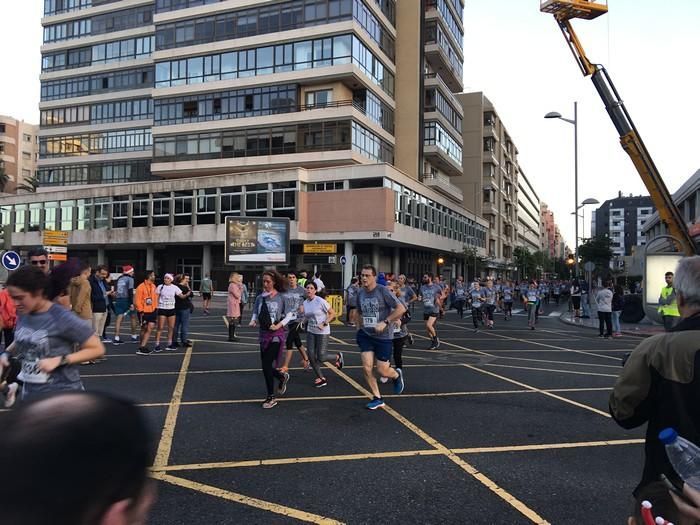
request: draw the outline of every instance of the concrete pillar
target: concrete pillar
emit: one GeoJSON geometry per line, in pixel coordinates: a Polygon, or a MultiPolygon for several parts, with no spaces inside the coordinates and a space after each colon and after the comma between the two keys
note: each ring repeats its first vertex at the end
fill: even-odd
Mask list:
{"type": "Polygon", "coordinates": [[[379,245],[375,244],[372,244],[372,253],[371,255],[372,259],[372,264],[377,270],[379,273],[380,259],[380,250],[379,245]]]}
{"type": "Polygon", "coordinates": [[[146,249],[146,269],[149,270],[154,270],[155,272],[155,266],[154,268],[155,263],[154,250],[153,246],[148,246],[146,249]]]}
{"type": "Polygon", "coordinates": [[[401,264],[401,251],[399,247],[393,247],[392,264],[392,272],[396,277],[401,273],[400,269],[401,267],[400,262],[401,264]]]}
{"type": "Polygon", "coordinates": [[[345,289],[349,286],[351,279],[353,276],[353,241],[344,241],[344,255],[347,263],[343,267],[343,288],[345,289]]]}
{"type": "Polygon", "coordinates": [[[211,247],[208,243],[202,246],[202,277],[206,276],[211,274],[211,266],[212,268],[211,259],[211,247]]]}
{"type": "Polygon", "coordinates": [[[99,265],[106,264],[106,255],[105,248],[103,247],[98,247],[97,252],[97,264],[99,265]]]}

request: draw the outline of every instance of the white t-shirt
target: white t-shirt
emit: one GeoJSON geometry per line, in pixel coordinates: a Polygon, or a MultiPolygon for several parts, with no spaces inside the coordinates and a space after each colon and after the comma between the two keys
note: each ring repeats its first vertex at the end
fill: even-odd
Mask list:
{"type": "Polygon", "coordinates": [[[313,300],[305,300],[303,304],[304,312],[304,316],[307,323],[307,332],[314,334],[330,334],[330,326],[326,324],[323,328],[319,327],[322,323],[327,322],[330,306],[327,301],[320,297],[316,296],[313,300]]]}
{"type": "Polygon", "coordinates": [[[165,310],[170,310],[175,308],[175,296],[182,293],[181,289],[177,286],[173,284],[167,285],[162,284],[157,287],[158,301],[158,308],[165,310]]]}

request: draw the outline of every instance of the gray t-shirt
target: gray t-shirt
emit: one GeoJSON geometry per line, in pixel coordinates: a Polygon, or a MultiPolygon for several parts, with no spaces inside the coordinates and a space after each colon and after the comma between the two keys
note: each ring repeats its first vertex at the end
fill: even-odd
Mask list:
{"type": "Polygon", "coordinates": [[[405,306],[410,303],[413,298],[416,295],[412,287],[407,285],[400,288],[400,298],[403,302],[405,306]]]}
{"type": "Polygon", "coordinates": [[[466,297],[467,289],[467,287],[462,283],[455,283],[454,287],[454,291],[455,299],[460,301],[464,301],[466,297]]]}
{"type": "Polygon", "coordinates": [[[22,360],[22,368],[18,379],[24,381],[23,400],[33,396],[63,390],[82,390],[83,386],[79,374],[79,366],[73,365],[60,367],[50,374],[41,373],[37,368],[38,360],[50,357],[62,356],[72,353],[74,344],[83,345],[94,333],[91,323],[81,319],[74,313],[57,304],[52,304],[48,311],[19,316],[15,332],[15,355],[22,360]]]}
{"type": "Polygon", "coordinates": [[[261,310],[263,298],[266,301],[272,324],[276,324],[283,319],[286,313],[285,300],[282,294],[278,293],[273,297],[261,293],[256,298],[253,309],[252,320],[256,321],[261,310]]]}
{"type": "Polygon", "coordinates": [[[434,284],[420,286],[419,295],[421,296],[424,308],[424,313],[428,314],[433,313],[437,313],[439,309],[437,302],[442,292],[441,285],[432,283],[434,284]]]}
{"type": "Polygon", "coordinates": [[[472,308],[480,308],[482,305],[483,293],[483,289],[472,289],[470,293],[471,301],[472,308]]]}
{"type": "Polygon", "coordinates": [[[212,291],[212,286],[213,284],[211,278],[206,277],[201,280],[200,285],[200,292],[205,293],[211,293],[212,291]]]}
{"type": "Polygon", "coordinates": [[[496,304],[497,295],[497,291],[495,287],[491,288],[487,287],[482,289],[485,304],[491,306],[496,304]]]}
{"type": "Polygon", "coordinates": [[[502,289],[502,293],[504,302],[508,303],[513,302],[513,290],[512,288],[508,286],[504,286],[502,289]]]}
{"type": "Polygon", "coordinates": [[[377,285],[371,292],[365,288],[361,288],[358,293],[358,305],[362,318],[362,331],[371,336],[380,339],[393,339],[393,332],[390,326],[386,327],[381,333],[377,334],[375,330],[376,324],[386,320],[392,311],[400,304],[397,297],[385,286],[377,285]]]}
{"type": "Polygon", "coordinates": [[[285,311],[295,313],[291,321],[296,321],[298,318],[298,311],[306,296],[306,292],[304,288],[298,285],[296,288],[289,288],[283,295],[285,306],[285,311]]]}
{"type": "Polygon", "coordinates": [[[357,308],[357,294],[359,290],[359,287],[351,284],[347,289],[347,306],[357,308]]]}
{"type": "Polygon", "coordinates": [[[116,299],[128,299],[133,297],[134,281],[133,277],[124,274],[118,278],[116,282],[116,299]]]}

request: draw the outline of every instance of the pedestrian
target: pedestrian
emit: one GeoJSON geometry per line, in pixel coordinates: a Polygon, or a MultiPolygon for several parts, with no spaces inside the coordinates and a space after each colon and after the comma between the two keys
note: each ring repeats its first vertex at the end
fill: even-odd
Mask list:
{"type": "Polygon", "coordinates": [[[122,344],[120,336],[121,327],[124,317],[128,315],[130,319],[131,331],[131,342],[138,342],[137,329],[137,321],[135,315],[135,310],[133,301],[134,287],[134,267],[130,265],[125,265],[122,269],[122,274],[117,279],[115,283],[115,298],[114,302],[115,320],[115,332],[113,340],[113,345],[118,345],[122,344]]]}
{"type": "Polygon", "coordinates": [[[307,280],[307,273],[304,269],[299,271],[298,282],[299,286],[300,286],[305,289],[305,287],[307,280]]]}
{"type": "Polygon", "coordinates": [[[346,322],[347,326],[354,327],[354,325],[352,322],[352,312],[357,306],[357,294],[359,290],[358,279],[357,277],[352,277],[350,284],[346,290],[346,294],[345,298],[346,302],[346,322]]]}
{"type": "Polygon", "coordinates": [[[84,390],[77,364],[94,360],[104,355],[104,347],[95,333],[90,322],[81,319],[72,312],[50,301],[47,295],[50,285],[48,276],[39,268],[24,266],[12,273],[7,280],[7,289],[16,306],[18,316],[13,343],[5,350],[22,358],[21,371],[18,377],[23,382],[22,399],[26,400],[49,393],[66,390],[84,390]]]}
{"type": "Polygon", "coordinates": [[[394,380],[394,394],[402,394],[405,385],[402,371],[391,368],[390,364],[393,348],[392,342],[393,336],[391,325],[403,315],[406,309],[386,287],[380,286],[376,283],[377,271],[372,265],[364,265],[361,270],[362,286],[358,294],[358,308],[354,313],[358,329],[356,339],[360,349],[364,376],[374,398],[365,406],[372,411],[384,405],[374,373],[375,361],[378,375],[394,380]]]}
{"type": "Polygon", "coordinates": [[[482,310],[484,293],[479,282],[474,282],[469,293],[471,308],[472,320],[475,333],[478,332],[479,326],[484,324],[482,310]]]}
{"type": "Polygon", "coordinates": [[[317,286],[317,290],[318,294],[322,297],[325,297],[326,293],[327,293],[326,286],[321,278],[321,272],[316,272],[313,281],[317,286]]]}
{"type": "Polygon", "coordinates": [[[571,283],[570,290],[570,294],[574,316],[576,318],[581,318],[581,294],[582,294],[580,286],[578,279],[573,279],[571,283]]]}
{"type": "Polygon", "coordinates": [[[504,320],[508,320],[512,319],[512,311],[514,290],[512,281],[508,280],[502,288],[501,293],[503,304],[504,320]]]}
{"type": "Polygon", "coordinates": [[[241,321],[241,299],[243,291],[242,280],[242,275],[236,272],[232,272],[229,277],[229,283],[227,291],[227,311],[228,333],[228,342],[234,342],[239,341],[235,330],[241,321]]]}
{"type": "Polygon", "coordinates": [[[241,294],[240,313],[240,323],[244,322],[243,321],[243,314],[245,307],[249,301],[249,290],[246,284],[243,280],[241,275],[241,284],[242,290],[241,294]]]}
{"type": "Polygon", "coordinates": [[[484,303],[483,308],[486,325],[489,329],[492,329],[494,325],[494,313],[496,308],[497,296],[497,291],[495,288],[493,280],[487,280],[486,286],[483,290],[483,301],[484,303]]]}
{"type": "Polygon", "coordinates": [[[275,270],[265,270],[262,275],[262,291],[256,298],[253,308],[252,316],[249,326],[259,328],[259,339],[261,363],[267,391],[267,396],[261,407],[265,409],[271,409],[277,405],[277,397],[285,394],[290,377],[288,373],[277,370],[272,364],[276,361],[281,364],[283,358],[282,351],[285,340],[285,327],[293,316],[286,316],[285,302],[281,294],[285,292],[285,278],[275,270]],[[279,382],[275,388],[275,378],[279,382]]]}
{"type": "Polygon", "coordinates": [[[428,349],[433,350],[439,348],[440,343],[436,329],[437,320],[439,313],[440,303],[440,299],[442,292],[442,288],[437,284],[433,284],[433,275],[427,273],[423,275],[422,281],[423,283],[419,290],[418,296],[424,307],[423,314],[426,330],[431,341],[431,343],[428,349]]]}
{"type": "Polygon", "coordinates": [[[26,405],[6,414],[1,414],[2,443],[0,458],[4,476],[11,476],[11,482],[5,483],[0,493],[0,510],[3,525],[36,525],[49,523],[57,525],[98,524],[145,524],[155,498],[156,484],[149,477],[149,467],[152,461],[151,438],[144,415],[133,404],[102,393],[64,392],[26,405]]]}
{"type": "Polygon", "coordinates": [[[107,343],[112,342],[112,339],[107,336],[107,329],[110,325],[112,317],[112,313],[114,313],[114,301],[115,289],[113,285],[111,274],[108,273],[104,280],[107,291],[106,304],[107,302],[105,321],[101,335],[103,342],[107,343]]]}
{"type": "Polygon", "coordinates": [[[610,413],[618,424],[627,430],[646,424],[645,461],[641,480],[635,491],[636,496],[640,488],[659,479],[660,474],[665,474],[671,481],[679,479],[668,459],[663,443],[658,439],[659,431],[671,426],[683,437],[696,444],[700,444],[700,412],[698,408],[698,393],[700,389],[700,279],[700,256],[681,258],[675,271],[674,286],[680,321],[667,333],[662,333],[646,338],[633,350],[621,371],[609,400],[610,413]]]}
{"type": "Polygon", "coordinates": [[[80,318],[92,322],[91,286],[88,280],[91,273],[91,268],[87,263],[81,262],[79,266],[80,275],[72,278],[70,284],[69,292],[71,308],[80,318]]]}
{"type": "Polygon", "coordinates": [[[537,322],[537,312],[540,296],[537,284],[535,281],[531,281],[528,288],[522,296],[522,300],[528,315],[528,325],[531,330],[535,330],[535,325],[537,322]]]}
{"type": "Polygon", "coordinates": [[[624,306],[624,289],[619,285],[614,286],[614,292],[612,302],[612,321],[613,337],[620,337],[622,336],[620,324],[620,319],[624,306]]]}
{"type": "Polygon", "coordinates": [[[174,337],[174,330],[176,317],[175,304],[175,300],[177,296],[182,296],[180,288],[173,283],[175,277],[170,273],[166,273],[163,279],[163,283],[156,288],[156,292],[158,297],[158,322],[156,331],[154,352],[159,352],[164,350],[160,343],[161,333],[164,327],[167,328],[167,336],[168,344],[165,349],[168,350],[176,350],[177,346],[174,337]]]}
{"type": "Polygon", "coordinates": [[[187,273],[176,276],[174,283],[180,290],[180,294],[175,296],[175,323],[173,343],[182,347],[187,348],[192,346],[192,342],[188,339],[190,319],[194,309],[192,301],[192,297],[194,293],[190,286],[190,277],[187,273]]]}
{"type": "Polygon", "coordinates": [[[556,305],[559,305],[559,303],[561,292],[561,286],[559,282],[560,281],[554,281],[552,285],[552,295],[556,305]]]}
{"type": "Polygon", "coordinates": [[[665,273],[665,278],[666,286],[663,287],[660,294],[658,302],[659,303],[658,312],[662,317],[664,329],[669,332],[677,322],[680,315],[678,308],[676,294],[673,284],[674,274],[670,271],[665,273]]]}
{"type": "Polygon", "coordinates": [[[157,321],[157,312],[158,296],[155,283],[156,276],[154,270],[146,270],[143,281],[136,288],[134,294],[134,304],[141,326],[139,347],[136,353],[139,355],[149,355],[154,352],[147,347],[151,333],[155,326],[157,321]]]}
{"type": "Polygon", "coordinates": [[[590,295],[589,284],[586,279],[580,279],[579,283],[581,291],[581,295],[582,319],[590,319],[590,295]]]}
{"type": "MultiPolygon", "coordinates": [[[[89,280],[91,287],[91,297],[92,325],[97,335],[101,337],[103,333],[107,316],[108,294],[108,288],[105,280],[109,274],[107,267],[104,265],[98,265],[89,280]]],[[[103,340],[102,343],[111,343],[111,340],[103,340]]]]}
{"type": "Polygon", "coordinates": [[[27,257],[31,266],[38,266],[47,276],[50,272],[50,269],[48,253],[45,248],[36,248],[29,251],[27,257]]]}
{"type": "Polygon", "coordinates": [[[212,297],[213,283],[209,273],[206,273],[204,277],[200,282],[200,286],[199,289],[203,304],[203,314],[206,316],[210,315],[209,309],[212,297]]]}
{"type": "Polygon", "coordinates": [[[611,289],[612,283],[608,283],[597,292],[595,299],[598,313],[599,327],[599,337],[609,339],[612,335],[612,307],[613,293],[611,289]]]}
{"type": "Polygon", "coordinates": [[[325,362],[332,362],[338,369],[342,369],[344,362],[343,354],[339,351],[331,355],[327,351],[328,343],[331,331],[330,324],[337,315],[325,299],[317,295],[316,282],[308,281],[306,287],[306,296],[299,308],[300,313],[303,317],[306,326],[307,338],[306,336],[308,356],[313,370],[316,375],[313,386],[320,388],[327,385],[327,380],[321,371],[320,366],[325,362]]]}
{"type": "Polygon", "coordinates": [[[3,351],[10,346],[14,339],[14,334],[17,318],[16,307],[6,287],[0,291],[0,333],[3,343],[2,351],[0,351],[0,392],[5,396],[4,407],[9,408],[13,406],[15,402],[17,392],[20,386],[17,376],[20,370],[20,362],[16,359],[3,351]]]}
{"type": "Polygon", "coordinates": [[[309,355],[301,340],[301,334],[302,330],[300,318],[300,308],[306,296],[306,290],[298,285],[297,275],[293,270],[286,273],[287,282],[286,291],[282,294],[285,301],[285,311],[292,316],[290,322],[286,325],[287,332],[285,340],[286,353],[283,366],[281,368],[281,372],[288,372],[295,346],[301,357],[301,364],[304,369],[308,369],[310,365],[309,355]]]}
{"type": "Polygon", "coordinates": [[[463,319],[464,309],[466,301],[467,288],[463,280],[463,277],[459,276],[456,280],[454,287],[454,297],[453,304],[460,318],[463,319]]]}

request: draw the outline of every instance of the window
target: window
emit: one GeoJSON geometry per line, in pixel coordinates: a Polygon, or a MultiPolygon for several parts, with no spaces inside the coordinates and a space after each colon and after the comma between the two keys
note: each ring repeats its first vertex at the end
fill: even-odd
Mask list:
{"type": "Polygon", "coordinates": [[[31,143],[32,141],[31,135],[27,134],[23,134],[23,141],[26,142],[31,143]]]}
{"type": "Polygon", "coordinates": [[[129,196],[114,196],[112,206],[112,228],[126,228],[127,226],[129,205],[129,196]]]}
{"type": "Polygon", "coordinates": [[[74,228],[73,224],[73,220],[75,217],[75,200],[69,200],[65,201],[60,201],[60,230],[67,231],[72,231],[74,228]]]}
{"type": "Polygon", "coordinates": [[[148,222],[150,203],[150,194],[138,194],[132,196],[131,207],[132,205],[132,227],[148,227],[148,222]]]}
{"type": "Polygon", "coordinates": [[[273,185],[272,198],[272,217],[287,217],[294,221],[295,217],[296,181],[288,181],[290,182],[274,183],[273,185]]]}
{"type": "Polygon", "coordinates": [[[332,89],[325,89],[327,90],[312,91],[306,93],[306,104],[307,108],[320,107],[324,107],[328,105],[332,100],[332,96],[333,92],[332,89]]]}
{"type": "MultiPolygon", "coordinates": [[[[22,158],[25,160],[31,160],[31,153],[27,152],[22,152],[22,158]]],[[[2,148],[2,146],[4,145],[0,144],[0,148],[2,148]]],[[[2,152],[1,150],[0,153],[2,152]]]]}
{"type": "Polygon", "coordinates": [[[220,223],[225,223],[225,218],[228,216],[241,216],[241,202],[242,186],[234,186],[232,187],[227,187],[221,188],[220,202],[221,216],[220,223]]]}
{"type": "Polygon", "coordinates": [[[215,224],[216,202],[216,189],[210,189],[200,189],[196,190],[196,218],[197,224],[215,224]]]}
{"type": "Polygon", "coordinates": [[[109,228],[110,198],[108,197],[98,197],[94,199],[94,229],[109,228]]]}
{"type": "Polygon", "coordinates": [[[250,185],[246,186],[246,203],[245,216],[251,216],[263,217],[267,216],[268,204],[268,198],[269,190],[266,184],[259,184],[255,185],[250,185]]]}
{"type": "Polygon", "coordinates": [[[170,194],[165,192],[161,193],[153,193],[152,208],[153,226],[169,226],[170,222],[170,202],[171,204],[170,194]]]}
{"type": "Polygon", "coordinates": [[[192,225],[192,192],[183,191],[174,193],[174,225],[192,225]]]}

